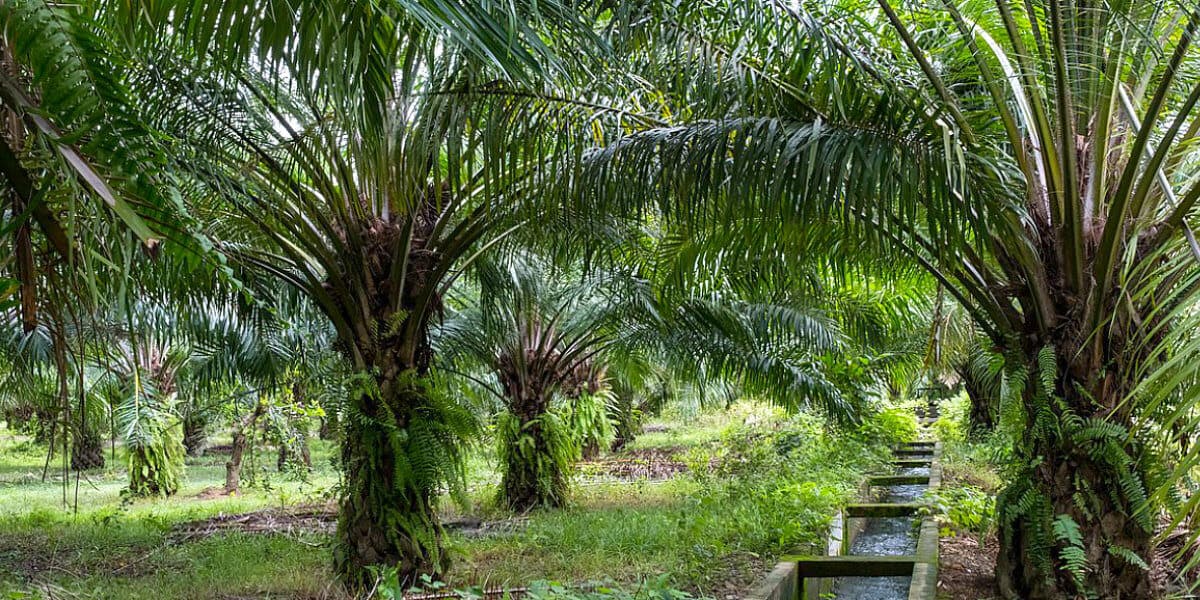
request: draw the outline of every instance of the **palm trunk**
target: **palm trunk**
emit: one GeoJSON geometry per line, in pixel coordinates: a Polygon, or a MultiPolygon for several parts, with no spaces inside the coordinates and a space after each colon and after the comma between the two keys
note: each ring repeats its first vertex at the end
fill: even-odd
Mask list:
{"type": "Polygon", "coordinates": [[[969,411],[968,418],[970,435],[977,436],[994,431],[996,426],[995,409],[998,400],[988,395],[986,383],[979,380],[968,363],[957,366],[956,371],[961,380],[969,402],[969,411]]]}
{"type": "Polygon", "coordinates": [[[362,276],[354,281],[331,281],[327,284],[337,300],[323,308],[344,325],[339,328],[339,344],[358,373],[346,404],[337,411],[334,434],[341,439],[343,480],[338,524],[333,546],[334,570],[342,584],[355,593],[373,589],[377,575],[374,567],[393,568],[403,586],[419,583],[421,575],[440,573],[448,567],[448,558],[442,547],[443,533],[434,504],[444,487],[462,489],[462,453],[465,437],[476,435],[475,422],[469,411],[454,400],[434,395],[428,377],[433,353],[429,338],[429,319],[441,311],[440,278],[447,272],[444,261],[453,262],[458,256],[445,257],[431,239],[435,234],[445,194],[435,187],[413,214],[396,213],[361,224],[361,242],[354,242],[353,265],[342,272],[362,276]],[[398,243],[409,245],[402,264],[396,264],[398,243]]]}
{"type": "MultiPolygon", "coordinates": [[[[1143,510],[1146,504],[1147,476],[1138,461],[1145,449],[1128,433],[1132,426],[1128,412],[1117,408],[1127,386],[1115,381],[1113,375],[1104,376],[1098,385],[1087,386],[1087,380],[1073,375],[1102,373],[1092,365],[1075,365],[1052,375],[1056,389],[1043,390],[1036,361],[1031,361],[1023,394],[1028,435],[1018,442],[1018,461],[1036,466],[1026,469],[997,499],[1001,547],[997,565],[997,580],[1005,597],[1035,600],[1081,596],[1102,591],[1104,599],[1141,600],[1153,597],[1149,570],[1134,561],[1152,562],[1153,515],[1143,510]]],[[[1066,364],[1078,354],[1058,352],[1058,364],[1066,364]]]]}
{"type": "Polygon", "coordinates": [[[351,590],[371,589],[375,579],[369,567],[380,566],[394,567],[401,582],[406,586],[416,584],[422,575],[439,573],[449,565],[442,547],[442,532],[434,504],[440,483],[437,474],[421,471],[414,458],[435,461],[442,459],[419,433],[427,430],[415,421],[419,408],[430,405],[423,379],[413,369],[394,368],[380,370],[384,377],[377,378],[378,390],[360,393],[343,422],[342,458],[345,480],[334,547],[335,572],[351,590]]]}
{"type": "Polygon", "coordinates": [[[183,442],[185,446],[188,456],[195,457],[203,456],[208,444],[207,433],[206,431],[207,423],[205,419],[193,414],[184,419],[184,437],[183,442]]]}
{"type": "Polygon", "coordinates": [[[544,507],[560,507],[565,503],[568,487],[567,469],[574,449],[569,446],[571,440],[565,424],[549,412],[549,399],[543,394],[525,389],[525,392],[509,399],[509,413],[502,416],[499,435],[504,470],[500,491],[500,503],[512,510],[522,512],[544,507]]]}
{"type": "Polygon", "coordinates": [[[174,494],[180,489],[185,451],[182,442],[182,424],[176,421],[163,429],[151,443],[133,446],[129,450],[129,468],[130,480],[129,493],[134,496],[169,496],[174,494]]]}

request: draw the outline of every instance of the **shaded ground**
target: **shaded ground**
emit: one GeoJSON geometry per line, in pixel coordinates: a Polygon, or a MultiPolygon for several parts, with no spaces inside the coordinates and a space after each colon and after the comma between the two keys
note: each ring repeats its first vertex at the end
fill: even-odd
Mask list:
{"type": "Polygon", "coordinates": [[[143,561],[130,560],[133,555],[150,551],[148,546],[117,546],[106,552],[102,552],[95,548],[74,544],[69,540],[61,540],[35,533],[21,535],[0,535],[0,574],[6,573],[27,580],[39,580],[66,575],[77,578],[98,573],[114,576],[143,576],[155,568],[143,561]]]}
{"type": "Polygon", "coordinates": [[[710,588],[702,590],[704,595],[720,600],[735,600],[745,597],[748,591],[756,588],[774,567],[777,562],[749,553],[736,553],[721,559],[725,566],[716,579],[720,582],[710,588]]]}
{"type": "Polygon", "coordinates": [[[1184,527],[1178,527],[1165,537],[1156,549],[1151,571],[1152,581],[1156,590],[1166,595],[1175,595],[1187,597],[1185,594],[1195,593],[1197,584],[1200,580],[1200,566],[1195,557],[1196,549],[1188,542],[1195,537],[1195,533],[1184,527]],[[1196,565],[1189,571],[1181,573],[1181,566],[1189,564],[1196,565]]]}
{"type": "MultiPolygon", "coordinates": [[[[334,502],[322,505],[308,505],[279,508],[272,508],[237,514],[220,514],[209,518],[182,523],[173,527],[168,537],[172,542],[185,542],[229,533],[283,535],[318,534],[332,535],[336,529],[337,508],[334,502]]],[[[442,521],[443,528],[468,538],[515,533],[528,522],[528,517],[517,516],[512,518],[493,520],[484,520],[468,517],[442,521]]]]}
{"type": "Polygon", "coordinates": [[[995,535],[990,535],[982,541],[968,533],[952,537],[943,537],[940,542],[938,598],[950,600],[987,600],[1000,598],[994,575],[998,547],[995,535]]]}

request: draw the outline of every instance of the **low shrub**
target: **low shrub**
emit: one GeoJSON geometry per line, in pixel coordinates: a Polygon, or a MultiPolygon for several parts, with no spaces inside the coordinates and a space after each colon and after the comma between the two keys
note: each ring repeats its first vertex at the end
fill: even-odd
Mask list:
{"type": "Polygon", "coordinates": [[[952,487],[944,487],[930,493],[929,498],[931,509],[938,523],[941,537],[949,537],[964,533],[969,533],[983,538],[995,529],[995,496],[971,484],[952,487]]]}

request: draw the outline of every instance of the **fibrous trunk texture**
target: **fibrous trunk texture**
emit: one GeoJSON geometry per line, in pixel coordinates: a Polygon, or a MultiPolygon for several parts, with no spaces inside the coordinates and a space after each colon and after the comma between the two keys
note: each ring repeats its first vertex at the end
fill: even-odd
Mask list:
{"type": "Polygon", "coordinates": [[[980,381],[969,365],[961,365],[956,371],[961,380],[969,402],[969,412],[968,417],[970,433],[975,436],[982,435],[994,431],[997,423],[995,412],[999,400],[988,393],[988,387],[985,382],[980,381]]]}
{"type": "Polygon", "coordinates": [[[559,507],[565,505],[568,489],[568,460],[564,455],[572,450],[568,447],[564,448],[565,436],[564,425],[556,416],[545,412],[538,413],[528,409],[521,412],[505,415],[500,425],[501,451],[504,462],[500,496],[501,504],[514,511],[524,512],[538,508],[559,507]]]}
{"type": "Polygon", "coordinates": [[[127,491],[134,496],[170,496],[177,492],[181,483],[185,450],[182,444],[182,425],[177,421],[170,424],[161,431],[148,443],[139,444],[129,449],[129,463],[130,485],[127,491]]]}
{"type": "Polygon", "coordinates": [[[415,386],[407,391],[387,397],[370,393],[359,399],[356,409],[364,413],[345,419],[342,453],[345,485],[341,499],[334,552],[335,570],[343,582],[352,589],[369,589],[373,583],[370,567],[382,565],[396,568],[398,579],[406,585],[416,584],[422,575],[435,574],[446,568],[446,556],[442,549],[442,533],[434,507],[436,492],[431,481],[423,480],[414,474],[411,459],[427,449],[413,447],[414,440],[406,434],[415,408],[423,405],[420,386],[415,386]]]}
{"type": "Polygon", "coordinates": [[[344,269],[354,280],[326,282],[331,295],[336,296],[337,308],[325,307],[350,325],[340,332],[339,345],[360,373],[330,432],[341,439],[343,479],[338,525],[333,548],[334,570],[341,582],[353,592],[365,592],[375,585],[374,567],[394,568],[403,585],[419,583],[421,575],[436,574],[448,567],[447,555],[442,548],[442,531],[433,502],[446,483],[461,478],[461,446],[466,412],[458,413],[453,402],[432,397],[428,377],[432,351],[428,334],[430,316],[441,311],[438,274],[443,272],[440,252],[432,238],[448,193],[437,186],[417,202],[416,211],[394,211],[387,217],[356,224],[358,241],[346,244],[356,250],[344,269]],[[408,253],[396,251],[406,243],[408,253]]]}
{"type": "Polygon", "coordinates": [[[505,396],[508,412],[499,418],[497,435],[503,472],[498,502],[509,509],[522,512],[541,507],[558,507],[564,504],[567,491],[567,469],[571,460],[567,455],[574,452],[568,445],[570,440],[565,424],[551,412],[551,400],[555,389],[554,357],[542,355],[533,350],[526,349],[522,358],[511,353],[501,355],[497,362],[497,373],[505,396]]]}
{"type": "Polygon", "coordinates": [[[1145,451],[1130,430],[1133,424],[1121,401],[1130,385],[1114,376],[1115,367],[1097,381],[1098,365],[1072,362],[1079,354],[1055,349],[1069,347],[1065,343],[1028,354],[1038,357],[1025,363],[1028,375],[1022,396],[1026,435],[1017,441],[1018,460],[1030,465],[997,499],[1001,547],[997,565],[997,580],[1005,597],[1035,600],[1083,596],[1098,593],[1111,600],[1141,600],[1153,597],[1150,571],[1138,562],[1152,563],[1153,515],[1148,512],[1146,471],[1139,462],[1145,451]]]}

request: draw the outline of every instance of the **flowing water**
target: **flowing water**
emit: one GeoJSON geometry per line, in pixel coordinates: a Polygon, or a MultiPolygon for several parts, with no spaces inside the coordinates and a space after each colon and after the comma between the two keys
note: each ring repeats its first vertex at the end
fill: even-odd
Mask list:
{"type": "MultiPolygon", "coordinates": [[[[913,517],[869,518],[862,532],[856,536],[849,551],[849,555],[889,556],[910,555],[916,552],[918,533],[918,520],[913,517]]],[[[835,597],[840,599],[901,600],[908,598],[911,576],[895,577],[844,577],[837,580],[833,589],[835,597]]],[[[905,503],[918,501],[928,486],[922,484],[890,486],[886,487],[880,502],[893,503],[905,503]]],[[[910,467],[896,470],[898,475],[929,475],[929,467],[910,467]]]]}

